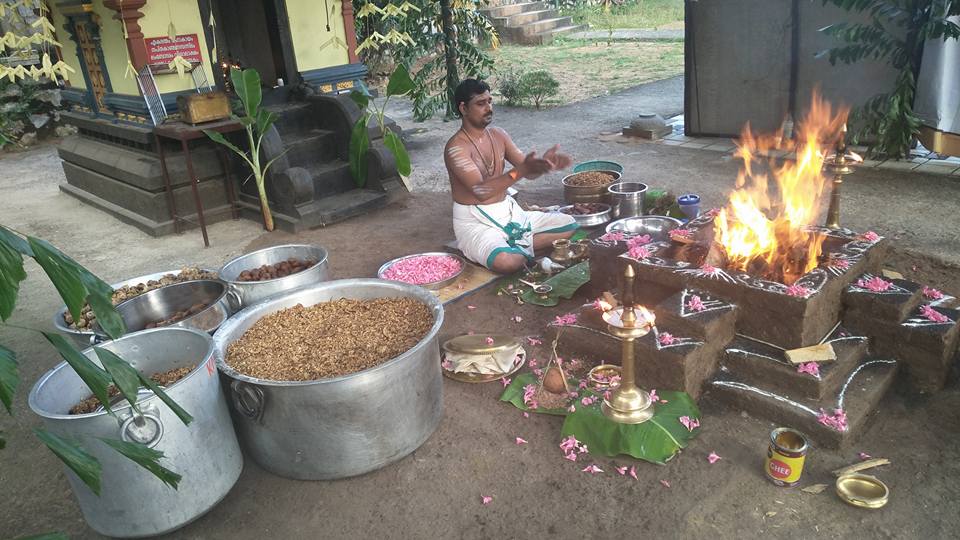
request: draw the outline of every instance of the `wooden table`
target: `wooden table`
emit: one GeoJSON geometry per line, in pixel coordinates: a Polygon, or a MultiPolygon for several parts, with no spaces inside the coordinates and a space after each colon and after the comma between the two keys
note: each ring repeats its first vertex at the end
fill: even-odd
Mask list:
{"type": "MultiPolygon", "coordinates": [[[[243,126],[238,120],[229,119],[200,124],[195,126],[178,121],[165,123],[154,128],[155,146],[160,157],[161,169],[168,201],[168,208],[177,234],[181,233],[180,221],[191,222],[178,213],[166,161],[166,157],[161,138],[165,138],[179,141],[184,155],[195,205],[205,247],[210,247],[203,210],[203,206],[198,191],[199,181],[195,173],[189,146],[190,141],[198,139],[208,139],[203,130],[212,130],[223,134],[244,130],[243,126]]],[[[239,219],[239,210],[231,177],[229,156],[222,145],[215,143],[223,169],[226,192],[233,219],[239,219]]]]}

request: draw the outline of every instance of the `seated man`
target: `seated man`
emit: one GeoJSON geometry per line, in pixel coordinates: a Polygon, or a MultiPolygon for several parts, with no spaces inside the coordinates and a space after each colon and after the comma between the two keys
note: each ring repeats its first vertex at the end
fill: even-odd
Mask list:
{"type": "Polygon", "coordinates": [[[533,259],[535,251],[550,246],[554,240],[571,237],[578,226],[571,216],[556,212],[550,213],[526,211],[507,193],[508,188],[522,178],[534,179],[548,172],[569,167],[572,161],[568,155],[559,152],[556,145],[539,158],[534,151],[524,156],[503,129],[488,127],[494,117],[489,85],[482,81],[466,78],[455,90],[454,105],[462,120],[461,128],[452,136],[445,147],[444,158],[450,181],[453,200],[453,225],[459,249],[470,259],[500,273],[511,273],[523,267],[527,261],[533,259]],[[513,169],[505,173],[505,159],[513,165],[513,169]]]}

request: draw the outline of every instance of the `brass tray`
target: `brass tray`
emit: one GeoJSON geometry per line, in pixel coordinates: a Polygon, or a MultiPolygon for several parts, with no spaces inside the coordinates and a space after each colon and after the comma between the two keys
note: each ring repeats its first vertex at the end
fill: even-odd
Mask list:
{"type": "Polygon", "coordinates": [[[880,508],[887,504],[889,496],[889,489],[883,482],[873,476],[862,474],[847,474],[839,477],[836,482],[836,492],[843,501],[851,505],[863,508],[873,509],[880,508]]]}
{"type": "Polygon", "coordinates": [[[520,341],[511,336],[474,334],[458,336],[447,341],[442,345],[441,358],[441,367],[444,376],[460,382],[473,383],[486,383],[508,377],[516,373],[526,362],[527,352],[520,341]],[[509,372],[501,374],[487,374],[457,373],[442,366],[446,351],[464,353],[487,354],[503,348],[519,345],[522,352],[522,361],[514,364],[509,372]],[[487,336],[495,341],[490,344],[486,343],[487,336]]]}

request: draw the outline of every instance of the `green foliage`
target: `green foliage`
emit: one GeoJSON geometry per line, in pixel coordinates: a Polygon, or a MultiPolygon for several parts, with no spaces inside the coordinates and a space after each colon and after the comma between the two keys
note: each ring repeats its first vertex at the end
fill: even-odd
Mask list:
{"type": "Polygon", "coordinates": [[[274,223],[267,196],[265,183],[269,167],[284,154],[281,154],[262,164],[260,153],[264,136],[276,121],[277,117],[273,112],[260,107],[262,98],[260,74],[254,68],[241,70],[232,68],[230,74],[231,84],[242,104],[244,117],[231,116],[243,124],[247,137],[249,154],[229,141],[220,133],[208,130],[203,131],[210,139],[228,148],[240,157],[249,166],[258,190],[265,228],[269,231],[274,230],[274,223]]]}
{"type": "Polygon", "coordinates": [[[95,494],[100,495],[101,487],[100,483],[101,473],[101,466],[98,460],[81,447],[78,442],[63,438],[45,430],[35,429],[34,431],[38,438],[92,490],[95,494]]]}
{"type": "MultiPolygon", "coordinates": [[[[440,111],[452,109],[448,104],[453,88],[448,88],[448,82],[441,14],[441,2],[434,0],[408,0],[418,10],[406,10],[405,16],[382,16],[378,14],[355,19],[358,41],[363,42],[375,33],[386,37],[392,31],[408,34],[413,42],[382,43],[378,48],[365,48],[361,53],[362,60],[375,71],[383,64],[402,64],[408,68],[413,86],[409,96],[413,103],[414,121],[424,121],[440,111]]],[[[478,11],[487,4],[487,0],[466,0],[462,2],[451,2],[452,21],[454,29],[452,38],[459,78],[485,78],[494,64],[483,49],[484,45],[499,46],[499,37],[491,22],[478,11]]],[[[373,3],[382,8],[392,3],[398,5],[403,3],[399,0],[374,0],[373,3]]],[[[359,13],[370,0],[353,0],[355,12],[359,13]]],[[[449,82],[458,83],[459,79],[449,82]]]]}
{"type": "Polygon", "coordinates": [[[616,29],[656,29],[670,23],[684,20],[684,0],[610,0],[606,1],[592,0],[559,0],[559,6],[562,15],[571,16],[576,24],[588,24],[593,28],[616,29]]]}
{"type": "Polygon", "coordinates": [[[4,78],[0,83],[0,151],[7,145],[16,144],[26,134],[35,133],[41,136],[49,132],[57,123],[61,106],[61,94],[59,88],[49,81],[39,82],[28,79],[12,82],[4,78]]]}
{"type": "Polygon", "coordinates": [[[919,131],[921,121],[914,112],[913,107],[924,43],[928,40],[960,39],[960,27],[947,18],[960,15],[960,2],[953,0],[822,0],[823,4],[833,4],[845,10],[863,14],[869,22],[844,22],[825,27],[820,30],[843,44],[818,54],[827,55],[832,65],[840,62],[848,64],[867,59],[887,62],[899,72],[892,91],[874,96],[863,106],[855,111],[851,118],[863,125],[852,137],[853,142],[865,141],[870,143],[870,152],[885,157],[900,158],[908,155],[915,136],[919,131]]]}
{"type": "Polygon", "coordinates": [[[520,67],[508,66],[497,71],[497,91],[503,96],[506,105],[517,106],[522,106],[526,97],[522,91],[521,82],[524,72],[520,67]]]}
{"type": "Polygon", "coordinates": [[[544,99],[557,95],[559,88],[559,83],[547,70],[539,70],[525,74],[520,80],[522,92],[530,97],[539,111],[544,99]]]}
{"type": "Polygon", "coordinates": [[[99,440],[122,455],[141,466],[166,484],[175,489],[177,488],[182,476],[166,468],[159,464],[159,460],[164,457],[164,453],[150,448],[142,444],[102,438],[99,440]]]}
{"type": "Polygon", "coordinates": [[[367,156],[370,145],[368,126],[370,118],[377,118],[385,146],[394,156],[398,173],[403,176],[409,176],[412,171],[410,158],[400,137],[385,127],[385,110],[390,98],[405,95],[411,92],[415,86],[406,68],[402,65],[398,65],[388,81],[386,98],[380,106],[373,102],[373,112],[367,111],[372,101],[367,93],[354,90],[349,96],[360,107],[361,115],[352,128],[349,150],[350,171],[357,187],[362,188],[366,184],[368,167],[367,156]]]}
{"type": "Polygon", "coordinates": [[[0,344],[0,400],[6,409],[8,414],[12,414],[12,399],[20,380],[17,370],[18,365],[13,351],[0,344]]]}

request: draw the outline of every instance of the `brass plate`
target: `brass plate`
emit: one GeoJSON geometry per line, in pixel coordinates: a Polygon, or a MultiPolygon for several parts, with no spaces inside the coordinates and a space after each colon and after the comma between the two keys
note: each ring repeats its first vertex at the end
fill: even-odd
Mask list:
{"type": "MultiPolygon", "coordinates": [[[[486,345],[485,340],[488,336],[480,335],[468,335],[454,338],[443,344],[443,350],[452,352],[485,354],[509,346],[520,345],[519,341],[509,336],[490,336],[495,340],[493,345],[486,345]],[[465,350],[456,348],[456,346],[467,347],[475,342],[473,340],[459,339],[464,338],[479,338],[484,348],[480,350],[465,350]],[[447,346],[456,340],[461,341],[454,343],[454,349],[447,346]]],[[[515,364],[510,371],[504,374],[486,374],[458,373],[445,369],[442,364],[445,355],[441,352],[441,367],[443,375],[456,381],[470,383],[483,383],[490,382],[514,375],[526,362],[527,352],[521,344],[520,348],[523,353],[523,359],[519,364],[515,364]]]]}
{"type": "Polygon", "coordinates": [[[836,492],[843,501],[857,507],[873,509],[883,507],[888,501],[889,489],[882,481],[872,476],[861,474],[848,474],[838,478],[836,482],[836,492]]]}
{"type": "Polygon", "coordinates": [[[609,378],[615,375],[621,375],[621,367],[616,365],[608,364],[600,364],[591,369],[588,374],[588,379],[595,385],[602,388],[606,388],[610,386],[609,378]],[[601,374],[606,376],[608,380],[604,382],[596,377],[601,374]]]}
{"type": "Polygon", "coordinates": [[[522,344],[515,337],[503,335],[472,334],[455,337],[443,343],[442,349],[448,351],[466,354],[487,354],[502,350],[519,346],[522,348],[522,344]],[[487,338],[492,338],[492,343],[487,343],[487,338]]]}

